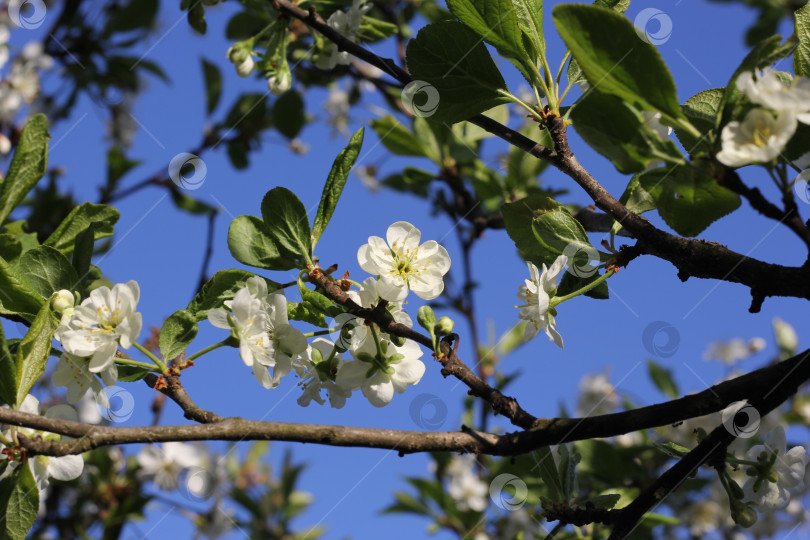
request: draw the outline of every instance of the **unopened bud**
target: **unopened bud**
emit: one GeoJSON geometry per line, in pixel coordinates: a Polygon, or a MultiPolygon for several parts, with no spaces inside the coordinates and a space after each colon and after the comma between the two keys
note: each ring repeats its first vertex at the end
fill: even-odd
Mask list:
{"type": "Polygon", "coordinates": [[[748,528],[752,526],[757,522],[758,516],[756,511],[748,505],[732,505],[731,512],[731,516],[736,524],[744,528],[748,528]]]}
{"type": "Polygon", "coordinates": [[[455,324],[453,320],[446,316],[442,316],[438,321],[436,327],[436,336],[442,336],[449,335],[453,330],[455,324]]]}
{"type": "Polygon", "coordinates": [[[288,91],[291,87],[292,80],[291,73],[287,70],[283,70],[278,72],[274,75],[268,78],[268,90],[274,95],[280,95],[288,91]]]}
{"type": "Polygon", "coordinates": [[[75,304],[75,298],[72,292],[65,289],[63,289],[54,293],[51,297],[51,307],[54,312],[61,314],[68,308],[73,308],[75,304]]]}
{"type": "Polygon", "coordinates": [[[435,315],[433,311],[429,306],[426,305],[419,308],[417,315],[417,320],[420,325],[432,334],[434,332],[434,328],[436,324],[436,319],[435,315]]]}
{"type": "Polygon", "coordinates": [[[248,77],[253,71],[255,65],[255,61],[253,60],[252,56],[248,55],[246,59],[242,62],[236,65],[236,70],[237,74],[241,77],[248,77]]]}
{"type": "Polygon", "coordinates": [[[404,346],[406,342],[406,338],[399,336],[391,335],[390,338],[391,341],[395,346],[400,347],[404,346]]]}

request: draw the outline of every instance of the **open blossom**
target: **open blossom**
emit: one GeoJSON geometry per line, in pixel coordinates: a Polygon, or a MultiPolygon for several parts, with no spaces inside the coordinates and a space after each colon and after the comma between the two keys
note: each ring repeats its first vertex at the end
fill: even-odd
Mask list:
{"type": "Polygon", "coordinates": [[[109,401],[107,395],[104,391],[104,387],[98,377],[99,375],[106,386],[113,386],[117,379],[117,369],[114,364],[97,375],[89,370],[89,363],[88,359],[75,356],[65,352],[61,357],[52,376],[52,381],[55,386],[64,386],[67,390],[67,402],[74,404],[78,402],[84,397],[88,390],[91,390],[97,402],[104,407],[109,407],[109,401]]]}
{"type": "Polygon", "coordinates": [[[709,343],[708,348],[703,354],[703,359],[720,361],[726,365],[732,365],[764,349],[766,345],[764,338],[755,337],[746,342],[740,338],[734,338],[728,341],[719,341],[709,343]]]}
{"type": "MultiPolygon", "coordinates": [[[[358,351],[372,336],[371,327],[363,320],[347,313],[336,316],[336,322],[349,330],[349,340],[347,341],[343,333],[337,343],[343,348],[358,351]]],[[[347,292],[348,296],[360,306],[366,308],[372,308],[377,305],[380,300],[378,292],[378,280],[372,277],[367,277],[357,291],[351,290],[347,292]]],[[[402,302],[389,302],[386,309],[395,322],[402,324],[410,328],[413,324],[412,319],[403,309],[402,302]]],[[[382,339],[387,339],[387,334],[381,331],[375,326],[374,328],[382,339]]]]}
{"type": "MultiPolygon", "coordinates": [[[[80,476],[83,470],[84,461],[81,455],[70,455],[55,457],[39,455],[27,459],[40,493],[49,485],[49,478],[65,481],[72,480],[80,476]]],[[[47,409],[45,417],[71,421],[77,421],[77,413],[73,408],[67,405],[57,405],[47,409]]],[[[24,399],[18,411],[37,415],[41,414],[39,400],[29,393],[24,399]]],[[[51,433],[36,431],[30,428],[16,427],[16,432],[22,434],[31,439],[37,436],[46,436],[53,437],[51,433]]],[[[4,440],[12,440],[11,431],[7,431],[3,433],[4,440]]],[[[12,466],[16,466],[18,462],[12,462],[12,466]]]]}
{"type": "Polygon", "coordinates": [[[409,223],[401,221],[393,224],[387,229],[386,240],[376,236],[369,237],[368,244],[362,245],[358,252],[358,261],[362,269],[372,274],[378,275],[377,292],[381,298],[394,302],[404,300],[410,290],[422,299],[429,300],[437,298],[444,289],[443,277],[450,268],[450,259],[446,249],[435,241],[431,240],[420,245],[421,231],[409,223]]]}
{"type": "Polygon", "coordinates": [[[560,255],[548,269],[543,263],[541,273],[533,263],[527,263],[530,272],[531,280],[525,280],[525,285],[521,285],[518,292],[518,298],[525,304],[519,307],[519,318],[530,322],[526,326],[524,340],[528,341],[534,338],[542,328],[551,340],[562,349],[563,341],[561,336],[556,329],[556,323],[553,315],[550,311],[550,299],[556,292],[558,278],[568,261],[568,256],[560,255]]]}
{"type": "Polygon", "coordinates": [[[449,481],[447,492],[459,509],[464,510],[484,511],[488,505],[489,495],[489,485],[483,481],[475,472],[475,457],[471,454],[454,456],[445,471],[449,481]]]}
{"type": "Polygon", "coordinates": [[[776,111],[786,111],[796,114],[798,120],[804,123],[810,123],[810,79],[802,77],[797,77],[791,86],[787,86],[779,79],[775,70],[768,67],[761,71],[747,72],[740,75],[736,82],[738,88],[743,91],[751,102],[776,111]]]}
{"type": "Polygon", "coordinates": [[[803,481],[806,467],[810,458],[802,445],[791,448],[786,454],[786,436],[783,426],[778,426],[765,437],[764,444],[753,446],[745,455],[746,460],[759,463],[757,467],[749,467],[746,472],[749,476],[743,487],[744,500],[755,504],[760,512],[769,512],[786,508],[790,500],[789,489],[799,486],[803,481]]]}
{"type": "MultiPolygon", "coordinates": [[[[366,3],[362,0],[353,0],[352,7],[346,12],[338,10],[331,14],[326,24],[353,42],[357,41],[357,32],[365,13],[371,9],[372,5],[366,3]]],[[[322,69],[332,69],[337,65],[347,65],[351,63],[351,56],[347,52],[339,51],[337,45],[330,41],[325,45],[324,50],[320,52],[316,61],[316,65],[322,69]]]]}
{"type": "Polygon", "coordinates": [[[140,468],[137,475],[144,480],[151,480],[161,489],[170,491],[178,488],[180,475],[184,470],[197,466],[202,462],[204,455],[197,446],[188,443],[176,442],[165,442],[161,446],[149,445],[142,448],[136,458],[140,468]]]}
{"type": "Polygon", "coordinates": [[[235,293],[233,300],[224,302],[231,313],[222,308],[212,309],[208,317],[212,325],[221,328],[230,329],[239,342],[240,356],[245,364],[253,368],[254,375],[265,388],[276,387],[283,376],[292,370],[292,357],[306,351],[307,343],[303,334],[288,323],[286,298],[280,290],[268,294],[266,282],[261,277],[255,276],[247,280],[246,286],[235,293]],[[273,375],[269,374],[269,366],[274,368],[273,375]]]}
{"type": "Polygon", "coordinates": [[[419,358],[423,355],[419,345],[412,341],[407,341],[400,347],[386,340],[381,340],[380,344],[384,358],[377,352],[374,340],[367,340],[363,348],[354,354],[356,360],[346,362],[338,371],[336,381],[340,387],[348,389],[359,389],[374,407],[382,407],[391,402],[394,392],[403,393],[408,386],[417,384],[424,374],[426,367],[419,358]]]}
{"type": "Polygon", "coordinates": [[[344,406],[347,398],[351,396],[351,390],[338,385],[335,380],[335,376],[345,362],[341,358],[340,354],[334,351],[334,344],[329,340],[322,338],[316,338],[305,353],[296,357],[293,363],[293,367],[301,380],[299,384],[304,391],[302,395],[298,400],[299,405],[306,407],[313,400],[322,405],[326,403],[320,391],[325,389],[332,407],[338,409],[344,406]]]}
{"type": "Polygon", "coordinates": [[[742,122],[736,121],[729,122],[723,129],[721,135],[722,149],[716,156],[720,162],[730,167],[739,167],[753,163],[770,161],[777,157],[795,132],[797,127],[797,121],[794,113],[787,111],[782,112],[775,116],[767,110],[758,108],[748,112],[742,122]]]}
{"type": "Polygon", "coordinates": [[[124,284],[116,284],[112,289],[103,286],[91,291],[89,297],[74,309],[69,319],[60,324],[55,335],[67,352],[75,356],[89,358],[88,370],[92,373],[108,372],[107,377],[112,380],[117,378],[117,370],[113,378],[111,370],[115,370],[114,355],[118,346],[127,349],[135,342],[142,328],[142,315],[135,311],[140,295],[139,285],[134,280],[124,284]]]}
{"type": "Polygon", "coordinates": [[[576,414],[580,417],[601,415],[611,413],[617,406],[619,401],[619,397],[615,390],[614,386],[610,383],[607,374],[603,373],[599,374],[585,375],[581,380],[579,386],[579,393],[576,414]]]}

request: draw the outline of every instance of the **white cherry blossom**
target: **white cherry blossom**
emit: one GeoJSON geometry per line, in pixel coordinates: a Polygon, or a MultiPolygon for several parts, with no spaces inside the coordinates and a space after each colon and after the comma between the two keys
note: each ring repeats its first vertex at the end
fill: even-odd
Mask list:
{"type": "Polygon", "coordinates": [[[745,72],[739,76],[736,83],[738,88],[743,91],[751,102],[776,111],[786,111],[796,114],[798,120],[804,123],[810,123],[810,79],[802,77],[797,77],[790,86],[786,86],[779,78],[776,71],[771,68],[767,67],[761,71],[745,72]]]}
{"type": "Polygon", "coordinates": [[[717,154],[717,160],[730,167],[739,167],[753,163],[768,162],[779,156],[787,143],[796,131],[797,123],[795,114],[791,112],[781,112],[777,116],[765,109],[757,108],[749,111],[742,122],[738,121],[729,122],[723,129],[721,134],[722,148],[717,154]]]}
{"type": "MultiPolygon", "coordinates": [[[[327,20],[327,24],[335,30],[353,42],[357,42],[359,27],[366,12],[370,10],[372,5],[361,0],[353,0],[352,8],[345,12],[340,10],[333,12],[327,20]]],[[[351,63],[352,59],[350,53],[343,51],[339,51],[337,45],[329,40],[324,48],[319,54],[315,64],[322,69],[332,69],[338,65],[347,65],[351,63]]]]}
{"type": "Polygon", "coordinates": [[[450,258],[445,248],[432,240],[420,245],[421,231],[408,222],[401,221],[393,224],[387,230],[386,241],[377,236],[369,237],[368,242],[358,250],[358,261],[362,269],[379,277],[377,291],[380,297],[390,301],[403,301],[410,290],[422,299],[429,300],[437,298],[444,289],[443,277],[450,268],[450,258]]]}
{"type": "Polygon", "coordinates": [[[519,307],[519,318],[528,321],[525,331],[524,341],[531,341],[542,328],[551,340],[562,349],[563,345],[562,337],[556,329],[556,322],[553,314],[549,312],[551,298],[556,292],[558,278],[568,261],[568,257],[560,254],[549,269],[543,264],[541,273],[533,263],[527,263],[530,272],[531,280],[525,280],[525,285],[521,285],[518,292],[518,298],[525,304],[519,307]]]}
{"type": "Polygon", "coordinates": [[[55,386],[64,386],[67,390],[67,402],[74,404],[78,402],[84,397],[88,390],[91,390],[97,402],[104,407],[109,407],[109,400],[104,390],[104,386],[113,386],[117,380],[117,368],[114,363],[108,368],[98,374],[92,373],[89,369],[89,362],[87,358],[78,357],[65,352],[60,358],[57,367],[52,376],[52,381],[55,386]],[[99,375],[104,382],[103,385],[99,379],[99,375]]]}
{"type": "Polygon", "coordinates": [[[778,426],[767,435],[762,445],[753,446],[745,455],[745,460],[759,463],[757,467],[748,467],[747,472],[750,475],[743,486],[744,500],[755,504],[760,512],[766,513],[786,508],[790,500],[789,489],[798,487],[803,481],[806,467],[810,459],[804,446],[796,446],[786,452],[786,436],[783,426],[778,426]]]}
{"type": "Polygon", "coordinates": [[[345,363],[338,352],[334,351],[335,345],[329,340],[322,338],[316,338],[305,353],[296,357],[293,363],[294,370],[301,379],[299,386],[303,388],[303,393],[298,400],[299,405],[307,407],[313,400],[322,405],[326,402],[321,394],[321,390],[325,390],[333,408],[339,409],[344,406],[347,398],[351,396],[351,390],[338,385],[335,381],[335,375],[345,363]]]}
{"type": "Polygon", "coordinates": [[[153,445],[144,446],[137,455],[136,460],[140,467],[137,475],[144,480],[152,481],[161,489],[169,491],[177,489],[179,485],[179,478],[182,472],[192,467],[199,466],[206,455],[196,446],[188,443],[178,442],[166,442],[159,446],[153,445]]]}
{"type": "Polygon", "coordinates": [[[55,335],[67,352],[75,356],[90,358],[88,370],[92,373],[98,373],[110,370],[114,365],[114,355],[119,345],[125,349],[129,349],[137,339],[142,327],[142,315],[135,312],[141,291],[136,281],[130,281],[125,284],[116,284],[112,289],[103,286],[91,291],[89,296],[72,313],[69,319],[58,327],[55,335]]]}
{"type": "Polygon", "coordinates": [[[469,453],[453,457],[445,471],[449,480],[447,492],[460,510],[473,510],[481,513],[487,508],[489,497],[489,485],[483,481],[475,472],[475,457],[469,453]]]}
{"type": "MultiPolygon", "coordinates": [[[[337,342],[343,347],[357,352],[371,337],[371,326],[365,324],[364,320],[348,314],[343,314],[336,317],[336,322],[342,326],[347,325],[350,332],[350,342],[346,343],[343,334],[337,342]]],[[[366,308],[372,308],[377,305],[380,300],[378,292],[378,280],[373,277],[368,277],[361,284],[357,291],[353,290],[348,291],[347,295],[360,306],[366,308]]],[[[410,328],[413,324],[412,319],[403,309],[402,302],[389,302],[386,308],[394,321],[410,328]]],[[[375,326],[382,340],[387,338],[387,334],[381,331],[375,326]]]]}

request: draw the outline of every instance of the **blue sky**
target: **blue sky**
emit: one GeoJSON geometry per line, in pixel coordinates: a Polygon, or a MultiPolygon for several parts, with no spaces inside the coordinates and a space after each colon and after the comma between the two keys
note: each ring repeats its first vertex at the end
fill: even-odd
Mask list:
{"type": "MultiPolygon", "coordinates": [[[[683,391],[701,390],[725,375],[726,368],[700,359],[710,340],[760,336],[768,339],[768,350],[742,363],[742,368],[760,367],[774,352],[770,321],[777,316],[797,325],[809,315],[806,302],[794,299],[768,298],[759,314],[749,314],[750,294],[744,286],[693,279],[681,284],[671,264],[650,257],[639,259],[610,280],[611,300],[601,301],[579,298],[560,306],[557,322],[566,344],[563,352],[541,336],[506,359],[501,369],[523,373],[509,390],[532,415],[557,416],[561,403],[573,411],[581,376],[610,369],[612,383],[641,406],[663,400],[646,376],[642,331],[653,321],[665,321],[677,329],[680,341],[677,354],[661,362],[673,371],[683,391]]],[[[132,113],[140,126],[130,155],[144,162],[123,180],[127,186],[166,168],[171,158],[196,146],[205,125],[200,57],[218,63],[225,77],[222,110],[242,91],[265,92],[263,79],[239,79],[225,56],[224,26],[236,6],[231,3],[208,8],[209,35],[193,35],[174,1],[162,4],[160,29],[142,46],[147,58],[160,64],[173,81],[169,86],[153,78],[132,113]]],[[[396,452],[272,443],[271,460],[278,464],[286,448],[307,465],[299,487],[316,495],[313,506],[296,521],[298,529],[317,523],[328,526],[327,538],[409,538],[423,534],[428,521],[411,517],[378,515],[396,489],[407,489],[400,477],[427,473],[428,458],[421,456],[397,457],[396,452]]],[[[261,388],[232,348],[209,354],[183,375],[184,385],[201,406],[232,417],[418,430],[408,411],[413,400],[426,392],[441,397],[449,411],[441,429],[458,429],[465,387],[453,379],[443,379],[438,365],[425,355],[427,370],[423,380],[383,409],[374,409],[358,392],[341,411],[315,405],[303,409],[295,403],[300,391],[290,376],[274,391],[261,388]]],[[[122,214],[112,250],[97,262],[113,282],[139,281],[142,292],[139,306],[146,326],[160,325],[165,317],[188,303],[195,289],[205,244],[206,220],[177,211],[162,189],[148,188],[116,204],[122,214]]],[[[307,95],[307,109],[313,120],[300,135],[311,151],[303,157],[289,153],[280,134],[267,133],[248,170],[234,171],[222,148],[202,155],[208,170],[204,185],[191,194],[222,209],[217,221],[211,271],[241,266],[228,253],[226,239],[229,222],[238,215],[257,214],[264,192],[279,185],[295,191],[313,216],[334,155],[348,142],[325,127],[324,90],[316,90],[307,95]]],[[[658,7],[672,20],[672,36],[658,47],[675,77],[681,102],[701,90],[724,86],[746,51],[742,37],[756,13],[733,4],[682,2],[653,3],[636,0],[627,13],[631,20],[645,7],[658,7]]],[[[333,218],[316,251],[324,267],[336,262],[359,282],[366,277],[356,262],[356,251],[372,235],[383,236],[389,224],[404,219],[422,229],[423,239],[441,239],[454,261],[461,261],[453,222],[444,216],[434,217],[423,200],[386,191],[370,192],[353,174],[333,218]]],[[[95,200],[105,174],[105,111],[84,97],[68,120],[53,128],[50,164],[64,166],[68,173],[59,181],[80,201],[95,200]]],[[[487,231],[472,253],[473,273],[479,284],[475,294],[482,337],[492,323],[498,336],[517,322],[516,291],[528,274],[505,231],[487,231]]],[[[744,202],[739,212],[710,226],[700,237],[714,240],[753,257],[787,265],[800,265],[806,255],[800,243],[784,229],[756,215],[744,202]]],[[[190,535],[189,523],[167,505],[155,504],[147,521],[128,528],[125,537],[190,535]]],[[[629,180],[574,136],[571,143],[580,160],[617,197],[629,180]]],[[[391,158],[368,129],[358,165],[380,165],[382,177],[405,164],[419,166],[418,160],[391,158]]],[[[135,398],[136,412],[124,425],[148,425],[153,392],[139,383],[125,385],[135,398]]],[[[543,185],[570,189],[566,202],[587,203],[584,193],[569,179],[552,169],[542,174],[543,185]]],[[[362,104],[353,110],[350,133],[374,118],[379,96],[365,93],[362,104]]],[[[548,4],[546,26],[550,62],[555,68],[565,51],[552,26],[548,4]]],[[[775,192],[765,172],[743,171],[744,179],[771,197],[775,192]]],[[[205,321],[192,351],[226,337],[205,321]]],[[[466,326],[459,320],[460,358],[472,359],[472,346],[466,326]]],[[[507,62],[496,58],[514,93],[522,81],[507,62]]],[[[505,143],[492,139],[485,148],[485,162],[506,150],[505,143]]],[[[185,423],[177,408],[167,404],[163,423],[185,423]]],[[[15,44],[39,37],[35,31],[16,30],[15,44]]],[[[375,49],[384,56],[395,56],[392,44],[375,49]]],[[[408,309],[414,316],[422,301],[412,296],[408,309]]],[[[265,274],[276,281],[289,281],[295,275],[265,274]]],[[[656,214],[649,219],[666,228],[656,214]]],[[[56,84],[53,74],[43,84],[56,84]]],[[[807,219],[810,208],[800,208],[807,219]]],[[[460,276],[460,265],[450,270],[460,276]]],[[[510,430],[498,419],[494,424],[510,430]]]]}

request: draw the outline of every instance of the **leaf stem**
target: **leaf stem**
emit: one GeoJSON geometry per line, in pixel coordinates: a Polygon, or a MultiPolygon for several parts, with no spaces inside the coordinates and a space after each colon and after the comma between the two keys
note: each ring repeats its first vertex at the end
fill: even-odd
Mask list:
{"type": "Polygon", "coordinates": [[[222,341],[211,345],[185,358],[184,362],[187,363],[192,361],[212,351],[224,346],[229,346],[231,338],[230,337],[222,341]]]}
{"type": "Polygon", "coordinates": [[[152,364],[138,361],[133,359],[121,358],[115,358],[115,362],[120,365],[127,365],[147,369],[151,371],[156,371],[155,366],[152,364]]]}
{"type": "Polygon", "coordinates": [[[162,373],[167,373],[168,370],[165,364],[150,351],[137,342],[133,340],[133,346],[150,359],[159,368],[162,373]]]}
{"type": "Polygon", "coordinates": [[[550,303],[550,307],[552,308],[561,303],[583,294],[594,288],[610,277],[615,273],[615,269],[611,268],[604,274],[592,282],[586,285],[580,289],[564,296],[551,298],[550,303]]]}

